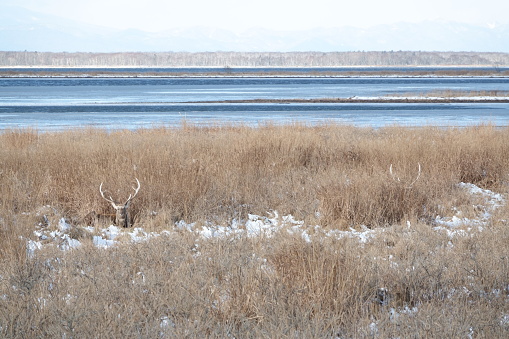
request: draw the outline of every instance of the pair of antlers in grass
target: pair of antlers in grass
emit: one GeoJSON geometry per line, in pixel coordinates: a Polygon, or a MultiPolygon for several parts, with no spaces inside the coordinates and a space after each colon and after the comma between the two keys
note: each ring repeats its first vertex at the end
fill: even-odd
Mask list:
{"type": "MultiPolygon", "coordinates": [[[[109,202],[116,211],[116,215],[115,220],[116,225],[124,227],[131,227],[131,219],[128,208],[131,202],[137,195],[141,187],[140,181],[136,178],[135,179],[137,183],[137,187],[132,187],[134,191],[134,194],[130,194],[127,200],[123,203],[116,203],[111,196],[107,197],[106,198],[105,193],[102,188],[103,182],[100,185],[99,190],[102,198],[109,202]]],[[[420,177],[421,173],[421,165],[422,164],[418,163],[418,172],[416,178],[408,185],[404,188],[411,188],[417,181],[420,177]]],[[[402,182],[400,178],[394,174],[393,169],[393,165],[390,163],[389,172],[393,180],[398,183],[402,182]]]]}
{"type": "Polygon", "coordinates": [[[115,224],[118,226],[126,227],[130,227],[132,223],[131,222],[131,217],[128,209],[132,200],[136,197],[141,187],[140,181],[136,178],[135,179],[137,183],[137,187],[132,187],[135,192],[129,195],[128,199],[123,203],[116,203],[110,195],[109,198],[105,196],[105,192],[102,190],[103,183],[100,184],[99,190],[101,195],[105,200],[109,202],[116,211],[115,224]]]}
{"type": "MultiPolygon", "coordinates": [[[[418,163],[418,172],[416,178],[408,185],[404,188],[410,188],[416,183],[419,178],[421,174],[421,165],[422,164],[418,163]]],[[[401,181],[399,177],[394,174],[393,169],[393,165],[391,164],[390,163],[389,172],[393,180],[398,183],[401,183],[401,181]]]]}

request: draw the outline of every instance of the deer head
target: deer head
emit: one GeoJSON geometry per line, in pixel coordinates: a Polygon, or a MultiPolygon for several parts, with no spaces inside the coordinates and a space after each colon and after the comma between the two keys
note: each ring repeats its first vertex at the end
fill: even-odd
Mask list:
{"type": "MultiPolygon", "coordinates": [[[[420,176],[421,172],[421,165],[422,164],[418,163],[418,172],[416,177],[408,186],[407,184],[405,188],[410,188],[416,183],[420,176]]],[[[392,164],[390,164],[389,171],[392,178],[395,182],[400,183],[402,182],[399,177],[398,177],[393,173],[392,164]]]]}
{"type": "Polygon", "coordinates": [[[135,179],[137,183],[137,188],[133,187],[134,195],[131,193],[125,203],[121,204],[122,203],[116,203],[111,196],[109,198],[105,197],[102,187],[103,183],[101,183],[99,188],[101,196],[107,201],[111,204],[116,211],[115,224],[122,227],[131,227],[131,220],[128,208],[132,200],[138,193],[141,186],[139,181],[136,177],[135,179]]]}

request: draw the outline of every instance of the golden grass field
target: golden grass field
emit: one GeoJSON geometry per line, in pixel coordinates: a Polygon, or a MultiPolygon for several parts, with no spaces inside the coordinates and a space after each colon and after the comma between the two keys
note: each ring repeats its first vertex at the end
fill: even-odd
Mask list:
{"type": "Polygon", "coordinates": [[[509,211],[507,204],[489,205],[481,195],[470,194],[457,185],[463,181],[506,197],[509,190],[509,129],[486,125],[463,128],[391,127],[376,129],[327,124],[316,126],[301,125],[221,126],[198,127],[184,123],[179,127],[110,131],[90,129],[43,133],[33,129],[0,132],[0,338],[445,338],[505,338],[509,336],[509,211]],[[301,221],[312,241],[284,229],[272,235],[207,237],[175,227],[177,222],[194,223],[194,228],[212,224],[228,227],[235,219],[240,225],[252,215],[264,216],[273,210],[301,221]],[[126,200],[131,191],[137,177],[142,186],[131,207],[135,227],[160,235],[136,244],[127,238],[106,249],[95,247],[92,237],[111,224],[112,207],[98,194],[101,181],[112,197],[126,200]],[[67,238],[79,240],[82,245],[65,251],[36,235],[56,229],[61,217],[68,223],[67,238]],[[437,216],[464,218],[468,221],[451,229],[436,226],[437,216]],[[350,236],[325,236],[351,230],[375,232],[366,242],[350,236]],[[35,251],[27,250],[29,240],[36,240],[45,246],[35,251]]]}

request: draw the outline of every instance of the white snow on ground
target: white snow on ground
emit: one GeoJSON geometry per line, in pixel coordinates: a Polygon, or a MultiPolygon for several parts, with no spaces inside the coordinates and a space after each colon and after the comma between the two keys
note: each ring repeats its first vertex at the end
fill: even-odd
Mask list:
{"type": "MultiPolygon", "coordinates": [[[[175,235],[179,232],[187,232],[195,234],[197,238],[205,241],[216,238],[241,237],[261,237],[270,238],[280,232],[286,232],[292,235],[300,236],[304,241],[308,242],[325,237],[339,239],[347,237],[358,240],[360,245],[366,244],[388,229],[378,228],[373,229],[360,225],[360,231],[352,228],[346,231],[334,230],[326,230],[317,225],[313,226],[305,225],[303,221],[298,221],[291,215],[280,216],[277,211],[267,212],[268,216],[261,216],[249,214],[247,220],[239,220],[235,219],[225,226],[208,223],[201,225],[179,221],[166,230],[159,232],[147,232],[142,228],[120,228],[113,225],[103,229],[96,229],[92,227],[83,227],[85,231],[91,233],[93,245],[103,250],[126,243],[137,243],[148,241],[154,237],[175,235]]],[[[436,216],[433,229],[437,232],[445,232],[449,238],[469,236],[472,232],[482,232],[492,220],[495,210],[505,205],[506,200],[502,195],[468,183],[460,183],[456,186],[467,193],[477,201],[482,203],[473,207],[479,212],[476,218],[464,218],[461,211],[456,210],[455,215],[443,217],[436,216]]],[[[56,246],[59,250],[66,251],[72,250],[82,246],[81,240],[70,238],[71,225],[62,218],[55,227],[48,226],[39,226],[33,233],[35,239],[27,240],[27,252],[30,257],[47,246],[56,246]]],[[[393,308],[387,309],[391,322],[396,323],[403,323],[406,318],[414,316],[418,311],[418,307],[403,307],[397,309],[393,308]]],[[[172,320],[166,316],[161,318],[160,326],[162,334],[175,326],[172,320]]],[[[379,325],[377,321],[368,325],[372,335],[376,336],[379,325]]],[[[503,315],[500,320],[500,325],[509,326],[509,315],[503,315]]],[[[261,265],[270,270],[265,259],[259,257],[261,265]]],[[[464,291],[450,291],[449,296],[462,292],[469,293],[468,289],[464,287],[464,291]]],[[[391,256],[380,260],[394,260],[391,256]]],[[[410,221],[406,228],[411,229],[410,221]]],[[[392,262],[396,267],[398,262],[392,262]]]]}
{"type": "Polygon", "coordinates": [[[476,205],[475,208],[480,211],[477,219],[470,219],[465,217],[461,217],[461,210],[451,217],[443,217],[437,216],[435,219],[435,223],[439,226],[433,227],[437,231],[445,231],[451,239],[453,236],[467,236],[474,226],[480,231],[482,231],[484,227],[488,225],[492,217],[494,211],[505,204],[505,200],[502,195],[488,190],[482,189],[473,184],[467,183],[459,183],[458,187],[466,191],[471,195],[482,199],[484,203],[483,205],[476,205]]]}
{"type": "MultiPolygon", "coordinates": [[[[292,235],[300,236],[305,242],[311,242],[314,237],[322,236],[340,239],[346,237],[357,239],[362,244],[366,243],[384,231],[384,228],[370,229],[362,224],[359,231],[351,227],[349,231],[331,230],[325,230],[318,225],[311,227],[305,226],[303,221],[296,220],[292,215],[280,216],[277,211],[268,212],[268,217],[249,214],[247,220],[239,220],[235,219],[225,226],[209,224],[198,226],[194,223],[179,222],[174,225],[173,230],[164,230],[160,233],[143,231],[143,228],[122,228],[112,225],[104,229],[96,230],[92,227],[87,227],[83,229],[92,234],[92,242],[98,248],[106,249],[112,246],[124,243],[128,240],[132,243],[139,243],[163,235],[170,236],[179,230],[193,233],[205,240],[215,238],[240,237],[263,237],[270,238],[280,232],[284,231],[292,235]]],[[[36,251],[41,249],[45,246],[56,246],[63,251],[77,248],[82,245],[79,240],[71,238],[67,232],[71,229],[71,225],[67,224],[64,219],[61,219],[57,230],[38,228],[33,234],[37,240],[29,239],[27,249],[30,256],[34,255],[36,251]]]]}
{"type": "MultiPolygon", "coordinates": [[[[168,229],[159,233],[153,232],[147,232],[142,228],[122,228],[112,225],[106,228],[97,230],[92,227],[85,227],[84,230],[92,234],[92,242],[96,247],[104,249],[130,240],[131,243],[139,243],[163,235],[170,235],[176,232],[182,231],[194,233],[202,239],[233,237],[265,237],[269,238],[280,232],[284,231],[289,234],[301,236],[306,242],[311,242],[314,237],[330,237],[338,239],[346,237],[356,239],[362,244],[367,243],[379,234],[384,232],[387,228],[377,228],[373,229],[360,225],[360,230],[352,228],[346,231],[336,230],[326,230],[317,225],[313,226],[305,225],[303,221],[296,220],[292,215],[280,216],[277,211],[267,212],[268,216],[261,216],[249,214],[247,220],[241,220],[233,219],[227,226],[208,223],[201,225],[180,221],[168,229]]],[[[466,191],[471,195],[481,199],[485,204],[475,206],[480,212],[477,218],[471,219],[461,216],[461,211],[457,211],[456,215],[446,217],[436,216],[434,230],[447,233],[450,237],[467,235],[474,228],[480,231],[487,226],[491,219],[494,211],[505,204],[505,198],[500,194],[480,188],[474,184],[460,183],[457,187],[466,191]]],[[[72,227],[62,217],[55,229],[51,227],[39,227],[34,232],[35,239],[28,239],[27,250],[31,255],[46,246],[57,246],[61,251],[70,250],[81,246],[81,242],[68,236],[72,227]]],[[[408,227],[411,223],[407,222],[408,227]]]]}

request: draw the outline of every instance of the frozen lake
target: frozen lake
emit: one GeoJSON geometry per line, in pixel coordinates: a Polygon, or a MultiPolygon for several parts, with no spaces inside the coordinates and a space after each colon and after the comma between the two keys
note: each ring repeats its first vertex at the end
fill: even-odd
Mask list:
{"type": "Polygon", "coordinates": [[[180,124],[184,120],[197,124],[220,123],[241,123],[254,124],[266,122],[281,123],[297,122],[314,123],[331,121],[357,125],[377,127],[394,124],[414,126],[419,125],[464,126],[488,122],[500,126],[509,126],[509,104],[484,102],[463,104],[455,103],[428,104],[396,103],[267,104],[254,103],[236,104],[222,103],[210,104],[197,102],[208,101],[265,99],[309,99],[322,98],[377,97],[394,94],[419,93],[441,90],[468,91],[509,91],[509,78],[464,77],[460,78],[387,78],[383,77],[343,78],[311,77],[263,78],[223,77],[173,78],[0,78],[0,129],[27,127],[35,127],[41,130],[56,130],[79,127],[92,126],[107,128],[133,128],[180,124]]]}

